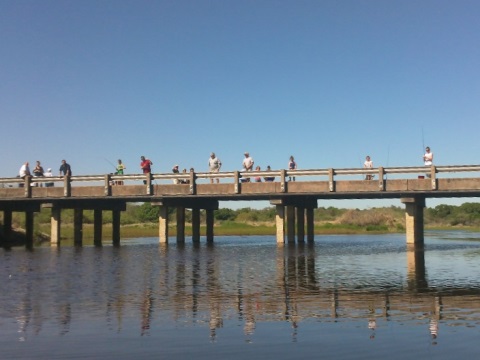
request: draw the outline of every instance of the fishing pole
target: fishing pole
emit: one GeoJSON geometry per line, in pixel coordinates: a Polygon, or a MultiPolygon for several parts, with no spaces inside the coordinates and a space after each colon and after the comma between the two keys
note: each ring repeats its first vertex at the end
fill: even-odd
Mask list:
{"type": "Polygon", "coordinates": [[[116,169],[114,170],[117,170],[117,166],[110,161],[106,158],[103,159],[106,161],[116,169]]]}
{"type": "MultiPolygon", "coordinates": [[[[387,157],[386,166],[388,169],[389,161],[390,145],[389,143],[387,150],[387,157]]],[[[389,179],[388,178],[388,174],[389,173],[385,174],[385,180],[389,179]]]]}
{"type": "Polygon", "coordinates": [[[424,153],[425,149],[424,137],[424,133],[423,124],[421,128],[422,132],[422,154],[424,153]]]}

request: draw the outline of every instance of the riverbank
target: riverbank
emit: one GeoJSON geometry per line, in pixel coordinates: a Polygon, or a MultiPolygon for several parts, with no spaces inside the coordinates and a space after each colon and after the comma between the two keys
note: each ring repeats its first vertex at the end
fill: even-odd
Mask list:
{"type": "MultiPolygon", "coordinates": [[[[349,235],[379,234],[398,233],[405,233],[405,229],[401,226],[393,227],[389,227],[385,225],[373,226],[363,226],[329,223],[316,223],[314,227],[314,233],[317,235],[349,235]]],[[[219,224],[215,224],[214,231],[215,236],[255,236],[276,235],[275,223],[251,223],[253,224],[230,222],[224,222],[219,224]]],[[[142,224],[126,225],[122,226],[120,231],[122,239],[149,237],[157,237],[159,232],[158,223],[146,223],[142,224]]],[[[458,226],[436,226],[434,227],[426,227],[425,230],[462,230],[476,232],[480,232],[480,228],[476,227],[458,226]]],[[[73,226],[69,224],[62,228],[62,239],[70,240],[73,239],[73,226]]],[[[84,224],[83,231],[83,237],[86,239],[93,238],[93,225],[89,224],[84,224]]],[[[109,225],[104,225],[102,230],[103,238],[108,240],[112,235],[112,227],[109,225]]],[[[176,236],[176,225],[174,224],[169,226],[169,236],[176,236]]],[[[185,228],[185,236],[192,236],[192,227],[188,223],[185,228]]],[[[40,231],[46,235],[50,231],[49,227],[42,225],[40,231]]],[[[200,232],[203,237],[206,232],[205,226],[201,226],[200,232]]]]}
{"type": "MultiPolygon", "coordinates": [[[[314,228],[314,235],[361,235],[370,234],[374,235],[394,233],[405,233],[405,229],[401,227],[389,228],[386,226],[361,226],[330,223],[317,223],[314,228]]],[[[214,229],[215,236],[264,236],[269,235],[273,236],[277,233],[274,223],[260,223],[252,224],[229,222],[225,222],[220,224],[216,224],[214,229]]],[[[158,224],[154,223],[126,225],[121,226],[121,239],[126,240],[135,238],[150,237],[158,237],[158,224]]],[[[480,227],[456,225],[458,226],[426,226],[424,230],[439,231],[455,231],[459,230],[471,232],[480,232],[480,227]]],[[[41,224],[38,231],[35,232],[34,241],[36,245],[50,242],[50,227],[45,224],[41,224]]],[[[25,242],[25,230],[18,228],[13,230],[12,246],[22,246],[25,242]]],[[[83,237],[85,245],[93,242],[94,229],[92,224],[84,224],[83,229],[83,237]]],[[[62,229],[62,240],[67,244],[73,241],[73,224],[66,224],[62,229]]],[[[102,229],[102,236],[105,242],[112,238],[112,229],[111,225],[104,225],[102,229]]],[[[169,225],[169,236],[176,237],[176,224],[169,225]]],[[[192,236],[192,229],[191,225],[186,225],[185,232],[186,237],[192,236]]],[[[200,232],[203,237],[206,232],[205,226],[201,226],[200,232]]],[[[3,236],[0,229],[0,237],[4,237],[3,236]]]]}

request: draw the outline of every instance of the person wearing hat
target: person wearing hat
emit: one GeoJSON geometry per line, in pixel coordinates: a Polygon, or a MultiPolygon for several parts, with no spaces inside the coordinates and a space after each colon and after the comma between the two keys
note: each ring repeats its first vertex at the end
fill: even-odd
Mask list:
{"type": "MultiPolygon", "coordinates": [[[[217,158],[214,152],[211,153],[208,163],[210,173],[218,173],[220,170],[222,164],[220,160],[220,159],[217,158]]],[[[209,182],[214,183],[214,179],[212,177],[209,182]]],[[[216,178],[216,183],[219,183],[219,178],[216,178]]]]}
{"type": "MultiPolygon", "coordinates": [[[[254,163],[254,161],[252,157],[251,158],[249,152],[245,152],[244,155],[245,157],[242,163],[243,169],[243,171],[252,171],[254,163]]],[[[250,181],[250,178],[246,178],[245,181],[248,182],[250,181]]]]}
{"type": "MultiPolygon", "coordinates": [[[[46,172],[43,173],[44,177],[53,177],[52,170],[51,168],[48,168],[46,172]]],[[[53,187],[54,185],[54,183],[52,182],[47,182],[43,185],[46,187],[53,187]]]]}
{"type": "MultiPolygon", "coordinates": [[[[179,164],[178,166],[177,164],[173,166],[172,171],[175,174],[179,174],[179,164]]],[[[172,180],[174,184],[179,184],[180,182],[180,180],[176,178],[172,180]]]]}

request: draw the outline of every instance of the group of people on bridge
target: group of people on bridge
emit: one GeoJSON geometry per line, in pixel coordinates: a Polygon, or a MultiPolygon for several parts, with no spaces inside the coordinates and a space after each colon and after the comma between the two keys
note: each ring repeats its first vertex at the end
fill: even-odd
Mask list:
{"type": "MultiPolygon", "coordinates": [[[[31,172],[28,161],[21,166],[18,177],[25,179],[26,176],[41,177],[53,177],[52,170],[50,167],[45,172],[41,164],[37,159],[35,168],[31,172]]],[[[261,171],[261,167],[257,165],[254,170],[254,159],[250,156],[249,152],[245,152],[242,164],[242,172],[261,171]]],[[[208,160],[209,173],[219,173],[222,166],[221,160],[212,152],[208,160]]],[[[153,162],[144,156],[141,156],[140,168],[144,174],[150,174],[152,171],[153,162]]],[[[64,160],[62,160],[59,170],[59,176],[72,176],[72,171],[70,165],[64,160]]],[[[433,154],[427,145],[423,156],[424,166],[430,166],[433,164],[433,154]]],[[[126,167],[120,158],[115,166],[115,175],[123,175],[126,167]]],[[[275,177],[269,176],[263,177],[257,176],[253,178],[255,182],[269,182],[274,181],[275,177]]],[[[297,169],[297,164],[293,156],[290,156],[288,164],[288,170],[293,171],[297,169]]],[[[368,154],[362,167],[366,169],[373,169],[373,162],[368,154]]],[[[188,184],[190,180],[184,179],[182,180],[174,179],[174,184],[188,184]]],[[[180,173],[178,163],[172,167],[172,172],[176,174],[180,173]]],[[[372,180],[375,175],[367,174],[364,180],[372,180]]],[[[252,180],[248,177],[242,177],[241,182],[249,182],[252,180]]],[[[211,178],[210,183],[219,183],[219,178],[211,178]]],[[[53,182],[44,182],[45,187],[53,186],[53,182]]],[[[295,181],[295,176],[289,176],[289,181],[295,181]]],[[[115,185],[123,185],[123,181],[116,181],[115,185]]],[[[270,164],[266,168],[267,172],[271,171],[270,164]]],[[[187,174],[186,168],[181,172],[187,174]]],[[[194,172],[194,168],[190,168],[190,172],[194,172]]],[[[39,186],[44,186],[41,182],[39,186]]]]}

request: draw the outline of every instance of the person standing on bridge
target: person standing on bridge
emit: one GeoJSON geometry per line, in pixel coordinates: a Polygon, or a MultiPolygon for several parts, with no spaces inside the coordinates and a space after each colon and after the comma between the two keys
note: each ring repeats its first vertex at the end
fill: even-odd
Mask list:
{"type": "MultiPolygon", "coordinates": [[[[216,156],[214,152],[212,152],[209,159],[208,164],[210,173],[216,173],[220,172],[220,171],[222,164],[220,160],[216,156]]],[[[210,183],[214,183],[214,179],[212,178],[210,178],[210,183]]],[[[219,178],[216,178],[216,183],[219,183],[219,178]]]]}
{"type": "MultiPolygon", "coordinates": [[[[141,162],[140,166],[143,172],[143,174],[151,174],[151,167],[153,164],[150,160],[145,158],[145,156],[141,156],[141,162]]],[[[148,181],[144,180],[143,183],[146,184],[147,182],[148,181]]]]}
{"type": "MultiPolygon", "coordinates": [[[[116,170],[115,175],[122,175],[124,174],[124,170],[126,170],[126,166],[123,164],[121,159],[118,159],[118,163],[116,167],[116,170]]],[[[123,181],[118,181],[117,180],[116,185],[123,185],[123,181]]]]}
{"type": "MultiPolygon", "coordinates": [[[[172,171],[175,174],[179,174],[179,164],[178,166],[177,164],[173,166],[172,171]]],[[[176,178],[172,180],[174,184],[179,184],[180,182],[180,180],[176,178]]]]}
{"type": "MultiPolygon", "coordinates": [[[[36,177],[43,177],[44,175],[44,170],[40,163],[37,159],[35,168],[33,170],[33,176],[36,177]]],[[[38,187],[38,183],[33,184],[38,187]]],[[[40,183],[40,186],[42,186],[42,183],[40,183]]]]}
{"type": "MultiPolygon", "coordinates": [[[[372,162],[370,156],[367,155],[364,164],[363,168],[364,167],[366,169],[372,169],[373,167],[373,160],[372,162]]],[[[371,180],[373,179],[373,175],[369,174],[368,173],[365,177],[365,180],[371,180]]]]}
{"type": "Polygon", "coordinates": [[[427,146],[425,150],[425,154],[424,154],[423,158],[425,166],[431,166],[433,163],[433,153],[431,152],[429,147],[427,146]]]}
{"type": "MultiPolygon", "coordinates": [[[[46,172],[44,173],[44,177],[53,177],[52,170],[51,168],[48,168],[46,172]]],[[[54,186],[54,182],[46,182],[45,185],[45,187],[52,187],[54,186]]]]}
{"type": "MultiPolygon", "coordinates": [[[[243,171],[247,172],[253,170],[254,161],[252,157],[251,158],[249,152],[245,152],[244,155],[245,157],[242,163],[243,169],[243,171]]],[[[250,178],[246,178],[245,181],[248,182],[250,181],[250,178]]]]}
{"type": "Polygon", "coordinates": [[[62,162],[59,171],[60,171],[60,175],[61,177],[63,172],[63,176],[72,176],[71,168],[69,164],[65,161],[67,160],[62,160],[62,162]]]}
{"type": "MultiPolygon", "coordinates": [[[[293,156],[290,156],[289,162],[288,165],[288,169],[291,171],[293,171],[297,169],[297,163],[295,161],[293,156]]],[[[289,181],[295,181],[295,177],[289,176],[289,181]]]]}
{"type": "MultiPolygon", "coordinates": [[[[431,152],[429,147],[427,146],[425,150],[425,153],[423,157],[425,167],[426,166],[431,166],[433,163],[433,153],[431,152]]],[[[429,179],[431,176],[431,174],[427,173],[426,175],[429,179]]]]}

